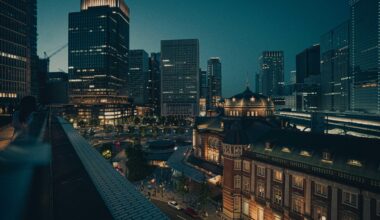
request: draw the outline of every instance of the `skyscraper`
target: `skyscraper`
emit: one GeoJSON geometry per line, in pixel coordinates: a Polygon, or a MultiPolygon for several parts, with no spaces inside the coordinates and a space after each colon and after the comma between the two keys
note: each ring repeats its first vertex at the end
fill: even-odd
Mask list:
{"type": "Polygon", "coordinates": [[[208,84],[209,79],[207,71],[200,69],[199,71],[200,75],[199,79],[200,81],[199,86],[200,84],[200,98],[208,98],[209,89],[208,84]]]}
{"type": "Polygon", "coordinates": [[[380,71],[379,73],[380,63],[379,61],[380,57],[379,49],[380,33],[380,15],[379,0],[350,0],[351,12],[351,17],[350,54],[350,61],[351,71],[353,78],[352,100],[351,105],[353,110],[374,113],[380,113],[380,71]]]}
{"type": "Polygon", "coordinates": [[[41,95],[41,91],[40,87],[43,82],[41,82],[41,76],[39,73],[39,58],[37,55],[37,0],[27,0],[27,16],[28,38],[28,43],[30,50],[30,60],[31,76],[30,91],[31,95],[35,96],[40,103],[42,102],[41,95]]]}
{"type": "Polygon", "coordinates": [[[320,45],[314,45],[311,47],[307,48],[301,52],[296,56],[296,86],[295,84],[296,100],[297,110],[301,111],[308,110],[315,110],[320,108],[320,45]]]}
{"type": "Polygon", "coordinates": [[[298,54],[297,53],[296,60],[296,83],[304,83],[307,78],[320,75],[320,45],[316,44],[318,45],[314,45],[311,47],[307,48],[298,54]]]}
{"type": "Polygon", "coordinates": [[[36,19],[36,0],[8,1],[0,0],[0,56],[0,115],[12,113],[15,105],[20,98],[31,93],[31,85],[32,59],[36,59],[36,46],[37,42],[36,19]]]}
{"type": "Polygon", "coordinates": [[[209,95],[209,87],[208,85],[209,81],[208,72],[201,69],[199,71],[199,78],[200,82],[199,84],[200,88],[199,89],[200,93],[199,98],[200,98],[199,103],[199,107],[200,115],[202,116],[206,115],[206,113],[209,107],[210,102],[209,95]]]}
{"type": "Polygon", "coordinates": [[[259,58],[259,67],[261,83],[261,94],[268,96],[277,96],[282,94],[284,83],[284,55],[283,51],[264,51],[259,58]]]}
{"type": "Polygon", "coordinates": [[[130,50],[129,57],[129,67],[130,67],[129,71],[127,87],[128,91],[128,96],[133,99],[135,104],[140,105],[144,105],[148,103],[148,97],[149,93],[148,89],[149,73],[149,56],[146,51],[142,50],[130,50]]]}
{"type": "Polygon", "coordinates": [[[151,53],[151,55],[149,61],[149,72],[148,91],[149,95],[148,100],[149,105],[152,107],[155,114],[158,115],[160,114],[160,103],[161,89],[160,87],[161,69],[160,65],[161,61],[161,54],[159,53],[151,53]]]}
{"type": "Polygon", "coordinates": [[[199,91],[199,41],[196,39],[188,39],[186,40],[165,40],[161,41],[161,65],[162,69],[161,82],[161,115],[166,116],[196,116],[198,113],[199,91]]]}
{"type": "Polygon", "coordinates": [[[256,73],[255,76],[255,91],[257,94],[261,94],[262,92],[262,88],[261,88],[262,86],[261,77],[260,73],[256,73]]]}
{"type": "Polygon", "coordinates": [[[321,109],[331,111],[345,111],[350,109],[351,89],[351,80],[349,58],[349,21],[345,22],[321,36],[321,88],[321,109]]]}
{"type": "Polygon", "coordinates": [[[207,74],[209,79],[208,86],[209,91],[210,107],[213,108],[217,107],[218,100],[219,101],[222,97],[222,67],[221,63],[220,58],[216,57],[213,57],[208,60],[207,67],[207,74]]]}
{"type": "Polygon", "coordinates": [[[124,93],[128,72],[129,34],[129,9],[123,0],[81,0],[81,12],[70,13],[69,18],[69,69],[70,91],[70,98],[72,103],[86,103],[93,104],[119,102],[117,96],[124,93]]]}

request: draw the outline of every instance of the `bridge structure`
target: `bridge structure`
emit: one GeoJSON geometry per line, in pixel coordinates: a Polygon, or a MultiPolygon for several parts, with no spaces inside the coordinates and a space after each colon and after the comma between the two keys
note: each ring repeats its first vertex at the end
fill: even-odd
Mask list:
{"type": "Polygon", "coordinates": [[[0,219],[38,219],[42,220],[55,219],[157,219],[169,219],[158,208],[141,194],[131,182],[121,175],[111,166],[110,162],[106,160],[65,120],[45,112],[35,113],[29,128],[18,135],[4,150],[0,151],[0,219]]]}
{"type": "Polygon", "coordinates": [[[375,137],[380,138],[380,115],[359,114],[351,113],[318,112],[294,112],[280,111],[275,113],[275,116],[287,122],[291,125],[295,125],[305,130],[312,130],[313,123],[317,123],[315,120],[320,120],[318,123],[322,122],[323,126],[323,130],[327,133],[337,132],[343,134],[351,134],[359,136],[370,137],[375,137]],[[317,115],[320,117],[313,117],[317,115]]]}

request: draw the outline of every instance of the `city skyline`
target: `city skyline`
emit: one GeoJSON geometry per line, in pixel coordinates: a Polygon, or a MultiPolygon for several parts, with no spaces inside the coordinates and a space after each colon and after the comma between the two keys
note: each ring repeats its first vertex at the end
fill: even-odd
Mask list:
{"type": "MultiPolygon", "coordinates": [[[[203,2],[199,1],[185,2],[179,2],[172,0],[166,0],[159,3],[148,1],[126,1],[131,10],[131,49],[145,49],[148,53],[160,51],[160,40],[196,38],[200,40],[200,65],[202,69],[206,69],[208,57],[219,56],[223,64],[223,95],[227,97],[237,92],[245,86],[247,72],[249,73],[251,86],[254,87],[254,74],[258,71],[257,59],[263,50],[283,50],[285,54],[285,78],[288,79],[288,73],[295,68],[295,55],[308,46],[319,42],[320,36],[349,18],[349,7],[347,1],[341,0],[332,2],[328,1],[321,1],[317,3],[310,1],[298,2],[296,6],[276,1],[272,1],[263,3],[242,1],[238,4],[231,5],[228,1],[218,1],[217,6],[213,1],[203,2]],[[324,17],[318,16],[318,11],[324,11],[324,17]],[[173,13],[167,13],[167,8],[174,8],[173,13]],[[189,19],[190,15],[196,14],[193,19],[189,19]],[[222,26],[214,25],[221,23],[225,24],[222,26]],[[227,44],[224,42],[236,42],[227,44]]],[[[57,0],[46,2],[39,2],[38,9],[38,54],[42,55],[44,51],[51,53],[67,42],[67,35],[66,30],[68,19],[68,11],[77,11],[80,4],[80,0],[72,0],[57,4],[57,0]]],[[[60,69],[67,71],[67,50],[62,50],[51,62],[51,70],[56,71],[60,69]]]]}
{"type": "Polygon", "coordinates": [[[0,219],[109,219],[122,220],[126,219],[297,220],[373,220],[380,219],[380,20],[380,0],[233,1],[229,0],[188,1],[172,0],[69,0],[61,2],[57,0],[0,0],[0,183],[0,219]]]}

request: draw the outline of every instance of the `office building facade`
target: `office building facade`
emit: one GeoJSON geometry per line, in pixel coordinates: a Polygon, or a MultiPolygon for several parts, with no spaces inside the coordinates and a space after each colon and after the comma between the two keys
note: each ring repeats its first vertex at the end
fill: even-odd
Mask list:
{"type": "Polygon", "coordinates": [[[321,36],[320,46],[321,68],[321,110],[334,111],[345,111],[350,110],[351,88],[351,80],[349,58],[350,60],[349,39],[349,21],[347,21],[321,36]]]}
{"type": "Polygon", "coordinates": [[[68,47],[69,53],[69,71],[70,97],[71,103],[86,103],[90,104],[103,103],[114,103],[120,101],[117,97],[121,94],[125,94],[125,88],[128,75],[129,29],[129,9],[123,0],[110,0],[106,1],[86,0],[82,0],[80,12],[69,13],[69,43],[68,47]]]}
{"type": "Polygon", "coordinates": [[[190,116],[190,117],[198,115],[199,101],[199,41],[196,39],[189,39],[185,40],[165,40],[161,41],[161,72],[162,70],[161,79],[161,116],[181,116],[185,117],[190,116]]]}
{"type": "Polygon", "coordinates": [[[13,1],[1,0],[0,3],[0,85],[0,114],[10,114],[12,113],[17,102],[23,97],[31,94],[32,63],[34,64],[36,57],[37,32],[36,29],[36,1],[32,0],[28,1],[24,0],[20,1],[13,1]]]}
{"type": "Polygon", "coordinates": [[[299,111],[312,110],[316,110],[320,109],[320,45],[314,45],[311,47],[306,49],[300,53],[296,57],[296,83],[295,87],[296,99],[296,109],[299,111]]]}
{"type": "Polygon", "coordinates": [[[209,96],[208,94],[210,101],[210,108],[216,108],[218,104],[218,103],[222,97],[222,66],[220,58],[216,57],[212,57],[208,60],[207,65],[207,73],[209,81],[208,84],[209,96]]]}
{"type": "Polygon", "coordinates": [[[200,88],[199,89],[200,93],[199,106],[200,115],[203,116],[205,116],[210,104],[209,91],[209,81],[208,72],[201,69],[199,71],[199,78],[200,82],[199,84],[200,88]]]}
{"type": "Polygon", "coordinates": [[[264,51],[259,58],[259,62],[260,80],[261,84],[260,93],[266,96],[278,96],[282,94],[284,85],[284,55],[283,51],[264,51]]]}
{"type": "Polygon", "coordinates": [[[304,50],[298,54],[297,53],[296,60],[296,83],[305,83],[305,79],[306,80],[311,77],[320,75],[320,45],[313,45],[313,46],[304,50]]]}
{"type": "Polygon", "coordinates": [[[149,71],[148,92],[148,105],[152,107],[155,115],[160,115],[160,104],[161,90],[160,86],[161,80],[160,81],[161,75],[161,65],[160,67],[161,59],[161,54],[159,53],[151,53],[149,60],[149,71]]]}
{"type": "Polygon", "coordinates": [[[351,14],[351,22],[350,27],[351,31],[350,38],[350,63],[353,82],[351,105],[353,111],[367,112],[380,114],[380,74],[379,70],[380,66],[379,57],[380,56],[378,43],[380,39],[380,17],[379,0],[350,0],[351,14]]]}
{"type": "Polygon", "coordinates": [[[148,86],[149,82],[149,56],[147,52],[143,50],[130,50],[129,55],[129,70],[128,77],[127,81],[128,97],[133,99],[134,104],[139,105],[144,105],[148,103],[149,90],[148,86]]]}

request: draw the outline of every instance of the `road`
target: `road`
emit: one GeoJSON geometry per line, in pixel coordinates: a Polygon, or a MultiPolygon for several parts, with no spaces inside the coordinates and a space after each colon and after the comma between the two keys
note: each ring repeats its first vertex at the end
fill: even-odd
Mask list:
{"type": "Polygon", "coordinates": [[[152,199],[151,202],[152,202],[163,212],[171,219],[174,220],[187,220],[192,218],[188,216],[182,211],[176,210],[175,209],[168,206],[166,202],[161,201],[152,199]]]}

